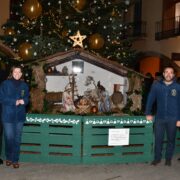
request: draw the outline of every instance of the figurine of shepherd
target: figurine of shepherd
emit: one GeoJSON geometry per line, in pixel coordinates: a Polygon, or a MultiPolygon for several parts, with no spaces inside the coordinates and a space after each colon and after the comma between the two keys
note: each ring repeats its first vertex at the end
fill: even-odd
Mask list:
{"type": "Polygon", "coordinates": [[[69,84],[65,87],[65,91],[63,93],[62,97],[63,111],[66,112],[70,111],[74,112],[75,110],[75,108],[72,95],[72,90],[70,84],[69,84]]]}

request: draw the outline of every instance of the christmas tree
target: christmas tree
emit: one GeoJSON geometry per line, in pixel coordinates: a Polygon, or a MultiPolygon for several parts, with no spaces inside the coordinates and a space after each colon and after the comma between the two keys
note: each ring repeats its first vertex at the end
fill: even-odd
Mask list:
{"type": "Polygon", "coordinates": [[[129,35],[129,31],[133,28],[131,23],[125,23],[125,17],[128,16],[128,7],[130,4],[130,0],[20,0],[15,3],[13,3],[11,7],[11,18],[2,27],[4,30],[4,34],[1,38],[5,44],[12,48],[14,52],[18,53],[21,61],[26,60],[30,61],[41,58],[59,52],[67,51],[73,48],[79,47],[109,59],[115,60],[124,65],[132,68],[134,64],[135,51],[131,47],[131,42],[132,40],[129,35]]]}

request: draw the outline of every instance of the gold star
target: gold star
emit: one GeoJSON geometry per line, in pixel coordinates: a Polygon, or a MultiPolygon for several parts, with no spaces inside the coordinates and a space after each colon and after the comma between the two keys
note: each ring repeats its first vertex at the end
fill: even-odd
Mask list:
{"type": "Polygon", "coordinates": [[[83,48],[83,42],[82,41],[88,36],[84,35],[81,35],[79,29],[76,34],[73,36],[69,36],[70,39],[74,41],[73,47],[77,46],[81,46],[79,47],[83,48]]]}

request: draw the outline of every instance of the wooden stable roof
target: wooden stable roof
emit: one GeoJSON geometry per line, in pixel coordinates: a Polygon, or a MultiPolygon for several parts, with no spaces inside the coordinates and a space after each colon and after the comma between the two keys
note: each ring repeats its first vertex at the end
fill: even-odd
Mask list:
{"type": "Polygon", "coordinates": [[[46,62],[44,63],[48,66],[55,66],[70,61],[74,59],[80,59],[84,60],[84,61],[102,68],[119,75],[123,76],[127,76],[129,72],[130,73],[134,73],[144,78],[146,77],[142,74],[135,71],[131,69],[121,65],[120,63],[110,60],[101,57],[89,52],[82,49],[75,49],[68,51],[64,52],[60,52],[46,57],[42,59],[37,59],[36,62],[46,62]]]}

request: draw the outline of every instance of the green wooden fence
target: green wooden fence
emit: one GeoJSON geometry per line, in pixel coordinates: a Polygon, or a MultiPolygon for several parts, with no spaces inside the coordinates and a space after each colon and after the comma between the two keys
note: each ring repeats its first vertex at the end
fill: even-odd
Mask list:
{"type": "Polygon", "coordinates": [[[180,128],[178,128],[176,138],[176,142],[175,153],[180,153],[180,128]]]}
{"type": "MultiPolygon", "coordinates": [[[[120,117],[112,116],[83,116],[61,115],[33,114],[28,114],[23,130],[22,139],[20,158],[20,161],[25,162],[41,162],[48,163],[81,164],[93,164],[116,163],[150,162],[153,158],[153,123],[146,120],[144,116],[124,116],[120,117]],[[108,146],[108,131],[111,127],[112,129],[123,128],[130,128],[129,145],[121,146],[108,146]]],[[[180,131],[178,128],[176,139],[176,153],[180,153],[180,131]]],[[[166,140],[164,141],[164,148],[166,144],[166,140]]],[[[1,155],[5,155],[3,151],[1,155]]],[[[4,144],[2,149],[4,151],[4,144]]]]}
{"type": "Polygon", "coordinates": [[[152,145],[153,141],[152,130],[152,123],[145,120],[145,117],[126,117],[128,116],[120,117],[102,117],[96,116],[98,117],[85,117],[83,120],[84,127],[83,136],[83,163],[120,163],[143,162],[147,162],[152,160],[152,145]],[[109,128],[130,128],[129,145],[123,146],[108,146],[108,132],[109,128]]]}
{"type": "Polygon", "coordinates": [[[22,139],[20,159],[22,161],[32,162],[65,163],[81,163],[81,120],[82,116],[73,116],[43,115],[31,114],[27,116],[27,120],[24,126],[22,139]]]}

